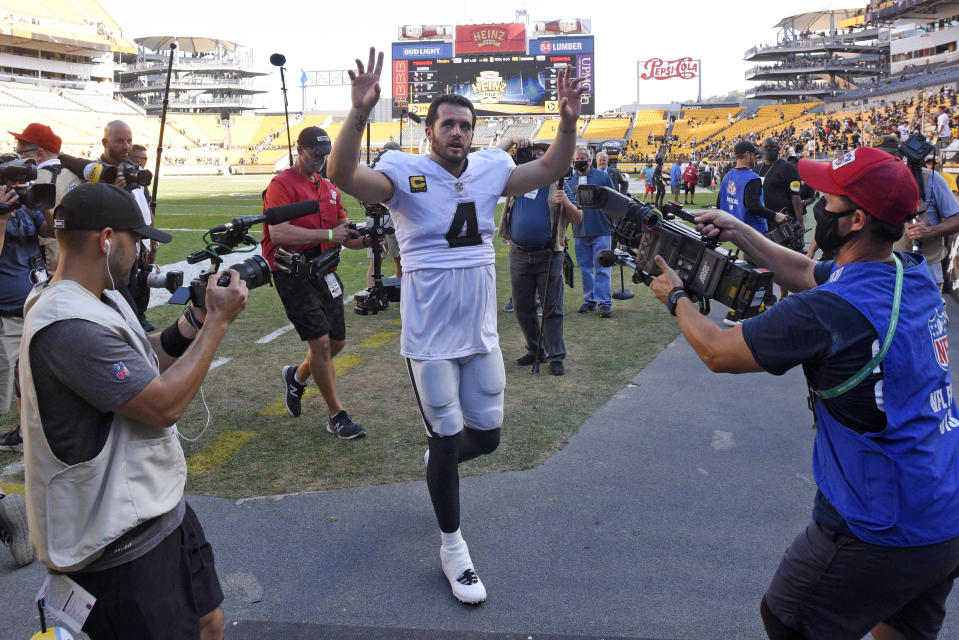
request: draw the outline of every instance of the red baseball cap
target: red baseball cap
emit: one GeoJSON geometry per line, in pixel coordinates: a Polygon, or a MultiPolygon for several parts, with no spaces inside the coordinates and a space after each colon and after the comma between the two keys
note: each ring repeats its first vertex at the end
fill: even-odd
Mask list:
{"type": "Polygon", "coordinates": [[[901,225],[915,214],[919,201],[919,194],[916,182],[908,167],[899,159],[877,148],[859,147],[828,163],[805,159],[799,161],[798,169],[802,180],[816,190],[829,194],[846,196],[872,216],[894,225],[901,225]]]}
{"type": "Polygon", "coordinates": [[[54,133],[49,126],[38,123],[30,123],[20,134],[12,131],[7,131],[20,141],[26,142],[34,144],[51,153],[59,154],[62,143],[62,139],[54,133]]]}

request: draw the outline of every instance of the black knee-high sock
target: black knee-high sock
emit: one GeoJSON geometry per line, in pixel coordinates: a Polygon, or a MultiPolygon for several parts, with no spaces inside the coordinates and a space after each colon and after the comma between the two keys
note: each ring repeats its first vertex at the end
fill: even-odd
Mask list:
{"type": "Polygon", "coordinates": [[[433,436],[428,439],[430,455],[427,467],[427,484],[440,530],[445,533],[455,532],[460,526],[459,480],[458,467],[459,462],[472,459],[481,455],[490,453],[498,447],[501,429],[485,430],[467,428],[453,436],[433,436]]]}
{"type": "Polygon", "coordinates": [[[458,462],[458,453],[464,437],[461,432],[453,436],[433,436],[429,438],[429,457],[426,474],[427,484],[440,530],[445,533],[454,533],[460,526],[460,516],[458,462]]]}
{"type": "Polygon", "coordinates": [[[463,433],[463,439],[459,445],[458,458],[459,463],[470,460],[479,456],[489,454],[496,450],[500,441],[500,429],[482,430],[465,427],[463,433]]]}

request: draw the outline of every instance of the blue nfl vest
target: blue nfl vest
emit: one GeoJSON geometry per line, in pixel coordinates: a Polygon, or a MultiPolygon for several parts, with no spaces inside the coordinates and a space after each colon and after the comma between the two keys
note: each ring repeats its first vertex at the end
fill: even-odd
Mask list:
{"type": "MultiPolygon", "coordinates": [[[[720,189],[720,207],[723,211],[733,215],[758,231],[764,233],[768,231],[768,227],[766,219],[748,212],[744,203],[744,193],[746,185],[752,180],[760,177],[753,170],[733,168],[724,177],[720,189]]],[[[765,203],[761,194],[760,201],[765,203]]]]}
{"type": "MultiPolygon", "coordinates": [[[[934,544],[959,536],[959,410],[953,397],[948,358],[948,336],[941,296],[924,261],[905,270],[902,301],[897,328],[888,353],[881,364],[882,378],[876,389],[877,400],[882,399],[888,423],[882,432],[860,434],[836,421],[818,397],[814,399],[817,426],[813,457],[814,477],[822,493],[845,519],[851,531],[865,542],[884,546],[901,547],[934,544]]],[[[873,326],[878,336],[874,354],[884,339],[891,316],[896,267],[878,262],[849,263],[833,271],[829,281],[818,287],[850,302],[873,326]]]]}

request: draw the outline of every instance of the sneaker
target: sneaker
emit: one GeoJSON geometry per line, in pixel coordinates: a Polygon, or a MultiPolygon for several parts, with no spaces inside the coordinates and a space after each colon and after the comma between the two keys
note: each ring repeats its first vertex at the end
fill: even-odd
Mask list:
{"type": "Polygon", "coordinates": [[[0,539],[9,549],[13,557],[14,562],[17,567],[22,567],[31,563],[35,557],[30,545],[29,538],[25,504],[23,497],[13,494],[0,498],[0,539]]]}
{"type": "Polygon", "coordinates": [[[565,370],[564,363],[560,360],[554,360],[549,363],[550,374],[557,376],[565,375],[565,370]]]}
{"type": "MultiPolygon", "coordinates": [[[[537,360],[532,353],[528,353],[521,357],[516,360],[516,364],[520,366],[528,366],[533,364],[537,360]]],[[[545,359],[544,354],[540,354],[538,361],[543,362],[545,359]]]]}
{"type": "Polygon", "coordinates": [[[512,312],[514,311],[514,307],[512,298],[508,298],[510,299],[504,304],[503,310],[506,312],[512,312]]]}
{"type": "Polygon", "coordinates": [[[19,425],[13,429],[0,435],[0,451],[6,451],[23,452],[23,441],[19,425]]]}
{"type": "Polygon", "coordinates": [[[538,317],[542,317],[543,314],[542,305],[538,303],[537,302],[536,311],[538,317]]]}
{"type": "Polygon", "coordinates": [[[595,308],[595,306],[588,303],[584,303],[578,310],[579,313],[587,313],[592,312],[595,308]]]}
{"type": "Polygon", "coordinates": [[[345,410],[342,410],[330,417],[326,429],[329,433],[335,435],[338,439],[350,440],[364,437],[366,434],[363,427],[353,422],[350,418],[345,410]]]}
{"type": "Polygon", "coordinates": [[[296,365],[289,365],[282,368],[281,376],[283,380],[285,391],[285,405],[290,416],[297,417],[301,415],[301,400],[307,386],[296,381],[295,375],[298,368],[296,365]]]}
{"type": "Polygon", "coordinates": [[[599,312],[600,310],[599,316],[602,318],[610,318],[612,314],[611,311],[611,306],[604,305],[599,307],[599,312]]]}
{"type": "Polygon", "coordinates": [[[742,320],[734,310],[730,310],[725,317],[723,321],[724,324],[731,327],[736,326],[742,324],[742,320]]]}
{"type": "Polygon", "coordinates": [[[443,572],[450,584],[454,597],[464,604],[478,604],[486,600],[487,594],[484,586],[475,571],[465,541],[461,541],[456,545],[449,548],[441,546],[440,553],[443,572]]]}

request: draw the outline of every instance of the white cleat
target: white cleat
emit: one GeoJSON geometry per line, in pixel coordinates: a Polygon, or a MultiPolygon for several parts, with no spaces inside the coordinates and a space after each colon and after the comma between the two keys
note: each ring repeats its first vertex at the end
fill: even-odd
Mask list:
{"type": "Polygon", "coordinates": [[[486,589],[475,571],[465,541],[461,541],[452,547],[441,547],[440,551],[442,567],[445,575],[450,584],[454,597],[464,604],[478,604],[484,602],[487,598],[486,589]]]}

